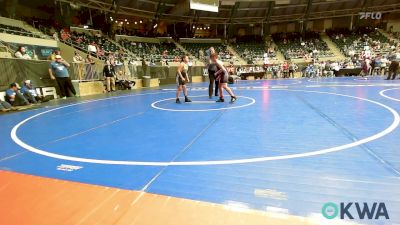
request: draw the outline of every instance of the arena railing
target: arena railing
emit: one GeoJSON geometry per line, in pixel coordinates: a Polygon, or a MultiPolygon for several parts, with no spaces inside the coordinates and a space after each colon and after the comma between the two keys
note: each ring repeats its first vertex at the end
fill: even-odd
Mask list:
{"type": "Polygon", "coordinates": [[[7,43],[3,42],[5,41],[0,40],[0,48],[3,50],[0,52],[7,52],[11,54],[12,56],[14,53],[14,52],[7,43]]]}
{"type": "Polygon", "coordinates": [[[0,90],[6,90],[10,84],[16,82],[21,84],[28,79],[33,81],[35,86],[38,87],[42,86],[45,87],[56,87],[56,82],[50,79],[48,71],[50,61],[46,60],[29,60],[13,58],[0,58],[0,90]]]}
{"type": "Polygon", "coordinates": [[[42,35],[42,34],[38,32],[22,31],[15,30],[4,28],[0,28],[0,31],[5,31],[7,34],[18,35],[30,37],[37,38],[45,39],[49,39],[46,35],[42,35]],[[16,33],[18,34],[15,34],[16,33]]]}
{"type": "MultiPolygon", "coordinates": [[[[28,79],[33,81],[36,87],[57,87],[57,83],[53,80],[51,80],[48,72],[49,64],[52,62],[48,60],[29,60],[13,58],[0,58],[0,91],[7,89],[10,84],[16,82],[21,84],[28,79]]],[[[117,78],[126,80],[141,79],[145,76],[148,76],[152,78],[167,79],[169,84],[174,82],[178,66],[148,66],[142,67],[139,63],[135,65],[126,63],[116,67],[117,78]]],[[[80,63],[69,63],[72,65],[69,69],[71,79],[78,82],[95,81],[99,81],[103,80],[103,76],[102,71],[105,64],[99,63],[92,64],[80,63]]],[[[203,76],[205,67],[203,66],[190,66],[188,73],[190,77],[197,76],[203,76]]]]}

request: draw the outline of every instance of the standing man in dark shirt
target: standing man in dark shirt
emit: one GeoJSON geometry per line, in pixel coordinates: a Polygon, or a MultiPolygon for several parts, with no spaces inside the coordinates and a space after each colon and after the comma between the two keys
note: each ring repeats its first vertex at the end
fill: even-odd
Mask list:
{"type": "Polygon", "coordinates": [[[142,66],[143,76],[148,76],[146,75],[147,73],[147,64],[144,57],[142,59],[142,66]]]}
{"type": "Polygon", "coordinates": [[[60,97],[64,99],[66,99],[66,97],[72,97],[70,94],[76,95],[76,92],[72,84],[71,80],[69,76],[68,67],[71,65],[65,61],[60,55],[56,55],[55,57],[55,61],[51,62],[50,64],[49,73],[52,80],[56,80],[60,89],[60,97]]]}
{"type": "Polygon", "coordinates": [[[389,67],[389,71],[388,76],[386,79],[386,80],[390,80],[390,79],[394,80],[396,77],[399,70],[400,53],[396,52],[394,52],[389,58],[389,59],[391,62],[389,67]]]}
{"type": "Polygon", "coordinates": [[[206,65],[208,62],[208,68],[207,66],[209,78],[209,98],[211,99],[213,95],[214,89],[214,82],[215,84],[215,96],[218,96],[218,93],[219,81],[215,79],[215,74],[218,70],[218,68],[216,64],[211,62],[210,58],[211,54],[215,54],[216,53],[214,48],[212,46],[210,49],[206,50],[206,56],[207,54],[206,61],[207,59],[206,65]]]}
{"type": "Polygon", "coordinates": [[[115,91],[115,77],[116,73],[115,72],[113,64],[112,66],[109,60],[108,61],[107,59],[106,64],[103,69],[103,75],[106,79],[107,90],[108,92],[113,91],[115,91]]]}

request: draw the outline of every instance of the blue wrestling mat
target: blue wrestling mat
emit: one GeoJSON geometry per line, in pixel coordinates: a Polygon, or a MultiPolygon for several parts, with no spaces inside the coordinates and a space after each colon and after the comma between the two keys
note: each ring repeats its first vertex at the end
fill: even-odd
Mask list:
{"type": "Polygon", "coordinates": [[[193,103],[176,104],[174,86],[166,86],[151,90],[102,98],[52,106],[35,110],[0,115],[0,169],[41,176],[152,193],[222,204],[238,204],[244,207],[261,210],[278,210],[292,215],[309,216],[321,216],[321,207],[327,202],[385,203],[391,220],[364,220],[360,222],[374,224],[391,224],[400,223],[400,99],[400,81],[388,81],[375,77],[365,80],[353,77],[344,78],[282,80],[242,81],[230,86],[239,99],[234,103],[215,103],[216,97],[210,100],[207,95],[207,83],[189,84],[189,94],[193,103]]]}

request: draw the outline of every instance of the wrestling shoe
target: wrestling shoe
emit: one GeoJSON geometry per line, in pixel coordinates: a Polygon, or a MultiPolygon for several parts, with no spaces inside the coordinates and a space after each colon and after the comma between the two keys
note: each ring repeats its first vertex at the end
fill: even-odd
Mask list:
{"type": "Polygon", "coordinates": [[[236,101],[237,99],[237,97],[235,96],[231,96],[231,101],[230,102],[232,103],[236,101]]]}
{"type": "Polygon", "coordinates": [[[180,104],[181,102],[179,98],[177,98],[176,101],[177,104],[180,104]]]}
{"type": "Polygon", "coordinates": [[[216,102],[224,102],[224,99],[223,98],[219,98],[216,102]]]}
{"type": "Polygon", "coordinates": [[[193,102],[187,97],[185,97],[185,102],[193,102]]]}

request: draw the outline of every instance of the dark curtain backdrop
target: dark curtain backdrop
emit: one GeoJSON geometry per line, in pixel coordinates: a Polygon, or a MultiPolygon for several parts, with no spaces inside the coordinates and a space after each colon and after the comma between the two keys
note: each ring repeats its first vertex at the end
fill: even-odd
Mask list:
{"type": "MultiPolygon", "coordinates": [[[[56,86],[56,82],[50,79],[48,72],[50,61],[40,60],[26,60],[11,58],[0,58],[0,91],[7,89],[10,84],[14,82],[21,84],[28,79],[33,81],[36,87],[43,86],[56,86]]],[[[152,78],[158,78],[173,81],[176,75],[177,66],[147,66],[147,69],[143,70],[141,65],[136,67],[136,69],[132,69],[133,76],[137,78],[141,78],[146,75],[152,78]]],[[[189,76],[203,76],[203,66],[193,66],[188,69],[189,76]]],[[[72,64],[69,70],[71,79],[75,80],[79,79],[74,64],[72,64]]],[[[97,74],[96,79],[102,79],[102,65],[96,65],[95,68],[97,74]]]]}

